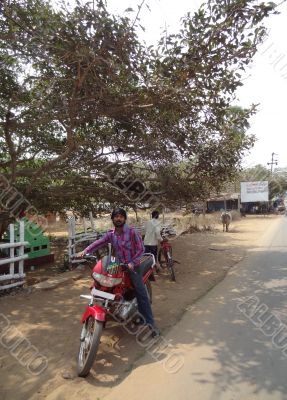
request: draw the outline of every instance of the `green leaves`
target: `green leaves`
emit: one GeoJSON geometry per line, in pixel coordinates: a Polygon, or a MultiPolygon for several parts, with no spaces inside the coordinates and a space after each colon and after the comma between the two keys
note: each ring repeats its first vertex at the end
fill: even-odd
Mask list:
{"type": "Polygon", "coordinates": [[[53,9],[49,2],[42,0],[11,0],[0,18],[0,65],[1,69],[0,94],[0,155],[0,171],[17,184],[25,182],[25,195],[46,207],[47,200],[57,208],[73,203],[73,207],[82,207],[84,195],[75,195],[80,190],[85,191],[83,181],[89,180],[86,199],[110,198],[116,195],[107,183],[98,182],[93,188],[89,176],[92,171],[101,172],[107,163],[114,163],[117,170],[123,162],[140,162],[158,176],[158,181],[152,184],[164,193],[166,182],[174,183],[173,200],[181,196],[185,199],[200,196],[232,176],[245,150],[253,146],[254,138],[246,135],[247,122],[252,110],[231,109],[230,105],[241,82],[241,71],[250,61],[265,34],[265,29],[261,24],[264,18],[274,11],[274,3],[257,5],[252,1],[235,0],[231,2],[210,0],[193,15],[189,14],[183,18],[180,32],[172,35],[164,34],[157,47],[146,48],[138,39],[137,29],[146,29],[127,15],[135,11],[129,7],[123,17],[111,15],[107,10],[103,1],[83,4],[79,1],[74,8],[62,4],[61,8],[53,9]],[[192,173],[193,179],[185,186],[188,173],[192,173]],[[51,185],[53,196],[44,197],[51,185]],[[75,197],[68,203],[68,194],[75,197]],[[7,119],[8,111],[14,115],[7,119]],[[41,203],[41,196],[46,200],[41,203]]]}

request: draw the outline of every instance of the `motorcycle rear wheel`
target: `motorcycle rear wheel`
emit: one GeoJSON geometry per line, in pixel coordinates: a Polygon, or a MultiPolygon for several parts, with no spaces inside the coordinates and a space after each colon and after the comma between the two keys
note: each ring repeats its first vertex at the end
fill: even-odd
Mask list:
{"type": "Polygon", "coordinates": [[[85,333],[83,338],[81,334],[81,341],[79,350],[77,366],[78,376],[81,377],[86,377],[89,373],[92,367],[95,360],[98,349],[103,328],[103,322],[97,320],[91,315],[84,324],[83,328],[82,333],[85,333]]]}

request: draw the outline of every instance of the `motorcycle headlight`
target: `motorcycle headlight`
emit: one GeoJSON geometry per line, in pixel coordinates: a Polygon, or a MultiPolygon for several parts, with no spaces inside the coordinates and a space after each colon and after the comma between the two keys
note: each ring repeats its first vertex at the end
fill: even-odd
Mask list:
{"type": "Polygon", "coordinates": [[[92,275],[93,279],[105,287],[113,287],[121,283],[122,282],[122,278],[116,278],[108,277],[108,276],[97,273],[94,272],[92,275]]]}

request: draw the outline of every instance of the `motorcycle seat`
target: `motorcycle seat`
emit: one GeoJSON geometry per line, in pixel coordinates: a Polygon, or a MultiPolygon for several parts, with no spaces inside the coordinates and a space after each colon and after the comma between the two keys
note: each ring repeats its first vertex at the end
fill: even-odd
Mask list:
{"type": "Polygon", "coordinates": [[[140,263],[143,269],[143,275],[152,267],[153,263],[153,258],[152,256],[148,254],[145,254],[141,257],[140,262],[140,263]]]}

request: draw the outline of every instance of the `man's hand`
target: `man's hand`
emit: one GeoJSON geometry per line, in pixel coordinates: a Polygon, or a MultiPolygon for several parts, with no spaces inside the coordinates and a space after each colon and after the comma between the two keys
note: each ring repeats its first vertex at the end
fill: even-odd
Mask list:
{"type": "Polygon", "coordinates": [[[75,256],[77,258],[83,258],[84,257],[86,253],[83,251],[76,253],[75,256]]]}
{"type": "Polygon", "coordinates": [[[134,265],[132,263],[128,263],[128,267],[130,271],[134,271],[134,265]]]}

